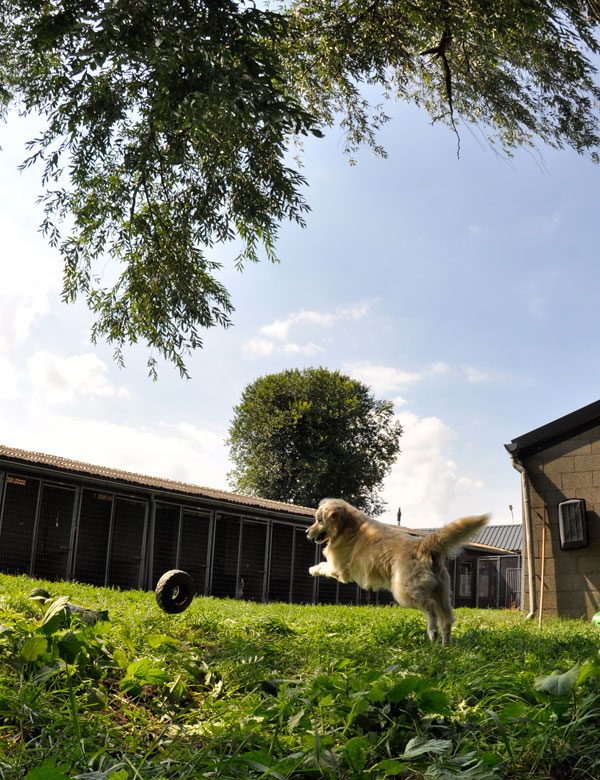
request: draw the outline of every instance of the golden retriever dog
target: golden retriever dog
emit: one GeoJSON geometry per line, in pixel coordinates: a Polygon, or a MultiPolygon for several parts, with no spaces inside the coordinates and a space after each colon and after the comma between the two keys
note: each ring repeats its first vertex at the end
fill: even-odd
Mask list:
{"type": "Polygon", "coordinates": [[[319,544],[327,542],[324,552],[325,561],[309,568],[310,575],[332,577],[343,583],[355,582],[363,589],[388,589],[400,606],[421,609],[427,615],[427,633],[432,642],[437,639],[440,626],[443,647],[449,643],[454,618],[451,603],[449,575],[445,563],[446,556],[457,552],[489,520],[487,515],[467,517],[454,521],[423,537],[413,537],[398,527],[373,520],[342,499],[323,499],[317,509],[314,522],[306,531],[308,537],[319,544]]]}

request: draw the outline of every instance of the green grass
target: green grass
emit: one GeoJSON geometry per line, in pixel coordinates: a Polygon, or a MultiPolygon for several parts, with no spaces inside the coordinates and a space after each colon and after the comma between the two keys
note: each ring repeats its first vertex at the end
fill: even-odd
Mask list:
{"type": "Polygon", "coordinates": [[[507,778],[600,779],[600,692],[599,629],[582,621],[550,620],[541,628],[512,611],[458,610],[453,645],[445,649],[427,642],[424,617],[418,612],[389,607],[266,605],[199,597],[182,615],[169,616],[159,610],[151,593],[115,591],[70,583],[48,583],[0,575],[0,778],[35,780],[109,780],[227,778],[351,778],[369,780],[391,777],[433,780],[507,778]],[[109,620],[90,625],[68,613],[58,597],[95,610],[108,610],[109,620]],[[55,598],[49,601],[30,599],[30,592],[41,585],[55,598]]]}

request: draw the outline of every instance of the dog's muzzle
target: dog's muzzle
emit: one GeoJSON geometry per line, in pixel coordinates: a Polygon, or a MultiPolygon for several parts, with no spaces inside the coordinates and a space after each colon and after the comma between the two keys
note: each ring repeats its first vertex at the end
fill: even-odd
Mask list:
{"type": "Polygon", "coordinates": [[[324,542],[327,536],[327,533],[324,529],[313,536],[311,533],[311,528],[306,530],[307,537],[318,544],[324,542]]]}

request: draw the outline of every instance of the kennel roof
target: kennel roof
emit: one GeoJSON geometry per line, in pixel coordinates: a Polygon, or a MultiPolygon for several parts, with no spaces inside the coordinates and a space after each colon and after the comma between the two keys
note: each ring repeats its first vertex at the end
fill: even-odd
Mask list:
{"type": "Polygon", "coordinates": [[[475,541],[483,544],[509,550],[521,551],[523,542],[522,526],[519,524],[505,524],[503,525],[489,525],[480,530],[475,537],[475,541]]]}
{"type": "MultiPolygon", "coordinates": [[[[522,530],[520,526],[514,525],[502,525],[500,526],[487,526],[477,533],[473,540],[464,545],[464,549],[473,549],[481,552],[509,554],[521,553],[522,543],[522,530]]],[[[420,536],[425,536],[434,531],[440,529],[435,528],[425,529],[413,529],[403,526],[402,529],[411,535],[420,536]]]]}
{"type": "Polygon", "coordinates": [[[515,438],[508,444],[503,445],[512,456],[517,458],[526,457],[553,445],[561,442],[600,424],[600,399],[546,424],[515,438]]]}
{"type": "Polygon", "coordinates": [[[131,472],[104,466],[91,464],[58,456],[0,445],[0,462],[8,463],[14,466],[35,467],[36,471],[46,470],[56,476],[56,472],[65,475],[71,475],[91,478],[96,482],[113,483],[113,486],[122,485],[187,496],[226,503],[234,506],[251,508],[264,511],[272,511],[310,519],[314,516],[314,509],[288,503],[269,500],[196,485],[168,479],[131,472]]]}

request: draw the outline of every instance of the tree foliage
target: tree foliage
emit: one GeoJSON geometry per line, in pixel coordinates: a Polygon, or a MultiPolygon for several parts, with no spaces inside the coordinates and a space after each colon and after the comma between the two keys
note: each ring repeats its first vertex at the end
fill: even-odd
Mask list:
{"type": "Polygon", "coordinates": [[[229,0],[0,0],[0,103],[43,118],[39,136],[30,140],[26,166],[41,161],[43,172],[44,231],[64,256],[64,300],[83,296],[96,317],[92,335],[113,342],[120,360],[124,344],[142,341],[185,373],[185,356],[201,345],[201,329],[230,323],[232,303],[219,278],[213,247],[234,238],[240,241],[239,265],[264,253],[273,261],[279,224],[288,219],[303,224],[306,207],[302,172],[289,153],[294,140],[312,133],[318,136],[339,121],[346,132],[346,150],[351,152],[364,142],[383,155],[376,132],[387,118],[383,110],[365,100],[364,85],[376,86],[384,98],[395,97],[423,106],[434,121],[443,121],[457,133],[462,125],[475,125],[505,152],[540,141],[561,148],[567,145],[597,160],[600,139],[595,59],[598,54],[598,4],[593,0],[291,0],[271,9],[229,0]]]}
{"type": "Polygon", "coordinates": [[[240,236],[244,245],[239,260],[255,260],[259,240],[271,255],[279,221],[290,218],[301,222],[305,206],[299,192],[303,177],[284,163],[287,139],[315,128],[316,122],[291,93],[283,76],[282,54],[290,35],[285,16],[242,7],[231,0],[202,3],[191,0],[116,0],[110,3],[93,0],[30,0],[0,4],[5,17],[0,46],[1,73],[25,112],[40,111],[47,121],[45,131],[31,142],[27,166],[40,159],[44,167],[45,232],[60,248],[65,261],[64,298],[69,301],[82,293],[97,316],[92,335],[115,343],[119,356],[123,345],[141,339],[184,371],[183,355],[202,344],[198,328],[229,324],[232,307],[227,291],[216,279],[217,264],[208,252],[214,244],[240,236]],[[114,280],[100,274],[108,257],[114,260],[114,280]],[[69,230],[61,236],[59,225],[66,217],[69,230]]]}
{"type": "Polygon", "coordinates": [[[414,103],[426,109],[433,121],[443,121],[457,133],[460,123],[478,127],[492,144],[497,144],[508,154],[521,145],[533,145],[540,140],[558,149],[569,146],[598,160],[600,139],[599,108],[600,93],[595,60],[600,48],[597,38],[600,10],[598,2],[530,0],[321,0],[297,0],[292,7],[303,31],[301,93],[309,96],[308,107],[329,122],[342,115],[350,151],[369,137],[368,130],[377,126],[367,104],[360,98],[360,84],[378,84],[385,94],[414,103]]]}
{"type": "Polygon", "coordinates": [[[375,399],[368,386],[336,371],[331,372],[323,368],[289,370],[261,377],[245,388],[229,429],[230,456],[235,468],[227,476],[234,489],[247,494],[314,507],[324,497],[340,497],[373,514],[381,512],[384,505],[377,496],[383,480],[398,455],[402,428],[395,419],[391,402],[375,399]]]}

